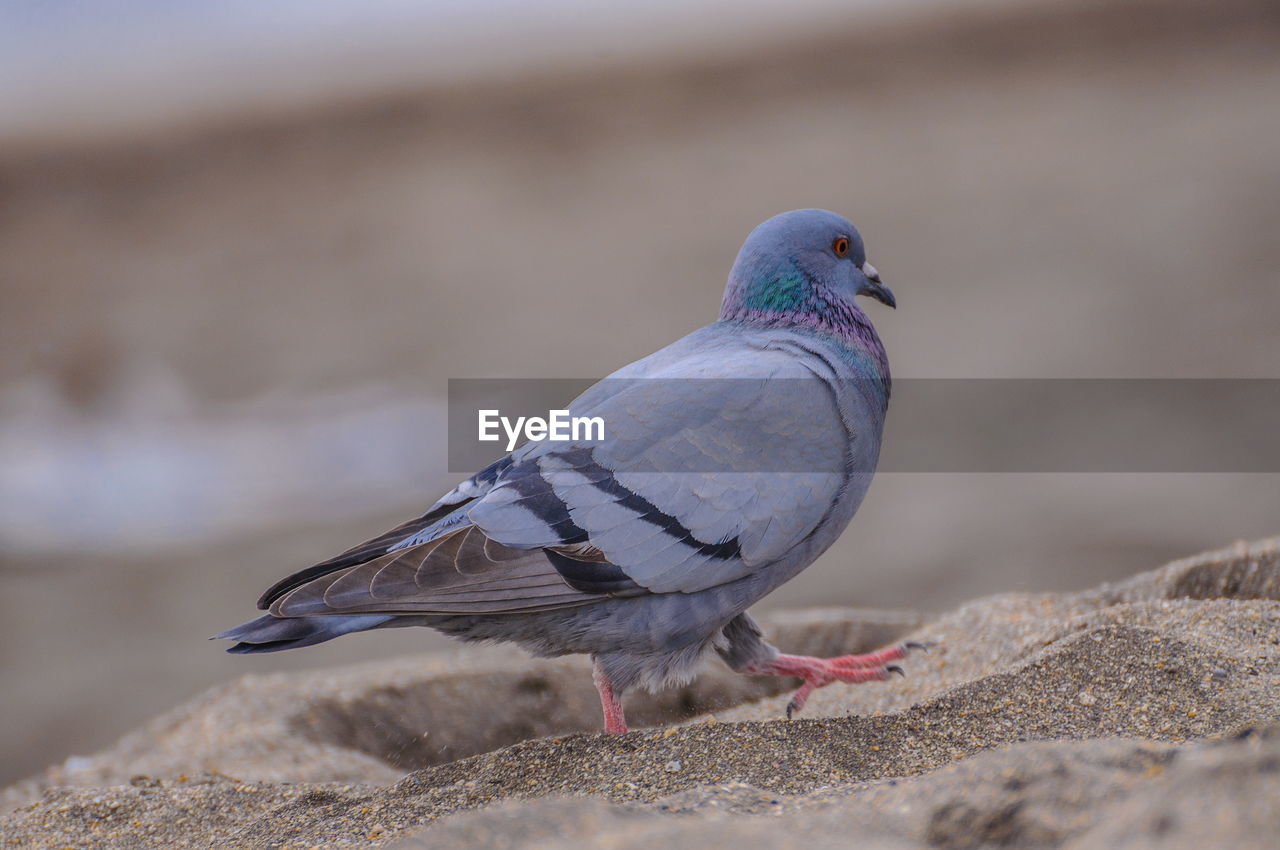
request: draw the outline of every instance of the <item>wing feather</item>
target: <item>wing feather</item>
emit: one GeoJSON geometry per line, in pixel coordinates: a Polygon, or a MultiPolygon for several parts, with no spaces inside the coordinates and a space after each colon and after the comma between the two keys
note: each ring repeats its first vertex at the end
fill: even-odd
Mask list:
{"type": "Polygon", "coordinates": [[[820,527],[841,496],[865,488],[870,476],[855,481],[855,470],[873,467],[884,410],[854,379],[838,378],[830,362],[813,363],[816,354],[766,346],[743,351],[725,345],[673,363],[670,370],[619,383],[612,392],[593,391],[585,410],[571,403],[572,414],[601,416],[606,424],[604,441],[529,443],[513,455],[513,462],[487,494],[468,507],[468,518],[494,539],[516,547],[553,547],[568,544],[567,528],[596,548],[634,582],[655,593],[694,592],[743,578],[780,560],[820,527]],[[876,439],[861,439],[851,422],[861,422],[876,439]]]}
{"type": "Polygon", "coordinates": [[[779,561],[823,524],[840,498],[857,503],[871,476],[852,471],[874,467],[885,400],[868,375],[868,387],[838,388],[848,370],[805,343],[710,328],[697,333],[596,385],[569,406],[573,415],[601,416],[606,422],[605,440],[530,443],[459,485],[424,515],[274,585],[259,603],[280,617],[320,614],[467,614],[524,612],[589,604],[607,595],[694,592],[740,579],[779,561]]]}
{"type": "MultiPolygon", "coordinates": [[[[586,566],[594,561],[592,555],[576,550],[560,555],[560,568],[543,549],[514,549],[491,540],[476,526],[466,526],[443,537],[322,576],[292,590],[271,604],[270,613],[283,617],[325,614],[440,614],[463,613],[474,614],[537,610],[587,604],[599,598],[600,592],[588,592],[575,588],[562,574],[564,561],[586,566]]],[[[630,581],[614,582],[607,592],[631,592],[635,586],[630,581]]]]}

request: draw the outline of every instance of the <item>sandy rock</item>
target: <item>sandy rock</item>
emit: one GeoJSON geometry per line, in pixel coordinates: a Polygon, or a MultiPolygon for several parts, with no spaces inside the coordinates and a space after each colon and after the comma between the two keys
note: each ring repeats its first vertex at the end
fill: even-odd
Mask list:
{"type": "Polygon", "coordinates": [[[1158,781],[1144,783],[1130,796],[1106,808],[1090,831],[1065,846],[1071,850],[1114,847],[1199,850],[1208,847],[1273,847],[1280,830],[1280,776],[1280,725],[1247,730],[1231,738],[1181,750],[1158,781]]]}
{"type": "Polygon", "coordinates": [[[1226,740],[1180,746],[1129,739],[1105,739],[1083,742],[1032,742],[999,748],[918,777],[839,786],[802,795],[773,795],[743,783],[701,787],[659,800],[649,808],[562,797],[512,802],[442,818],[437,824],[392,846],[400,850],[473,846],[548,850],[585,845],[640,849],[658,842],[675,850],[738,843],[751,847],[848,847],[850,835],[857,835],[860,847],[964,850],[990,846],[1093,848],[1134,847],[1188,848],[1261,846],[1280,824],[1276,807],[1254,804],[1280,789],[1275,760],[1280,754],[1280,727],[1272,726],[1226,740]],[[662,813],[698,816],[662,817],[662,813]]]}
{"type": "MultiPolygon", "coordinates": [[[[174,711],[87,760],[80,780],[114,787],[56,788],[0,821],[7,846],[61,847],[344,846],[632,846],[660,841],[677,848],[737,842],[746,847],[846,847],[851,833],[871,848],[1268,846],[1275,834],[1280,732],[1271,725],[1280,712],[1280,539],[1190,558],[1116,584],[1077,594],[1005,595],[977,601],[915,629],[913,638],[933,643],[931,652],[906,659],[907,679],[819,690],[800,720],[782,721],[785,683],[712,673],[691,690],[634,702],[634,715],[652,724],[687,718],[685,723],[615,737],[575,730],[596,729],[595,705],[583,664],[571,660],[531,666],[506,653],[465,651],[442,657],[303,675],[244,678],[174,711]],[[150,771],[169,777],[123,783],[128,775],[150,771]],[[718,697],[723,710],[692,717],[718,697]]],[[[829,653],[884,643],[919,624],[913,616],[826,611],[773,620],[766,626],[777,642],[795,650],[829,653]]]]}
{"type": "MultiPolygon", "coordinates": [[[[584,657],[537,661],[514,647],[486,647],[313,672],[245,676],[210,691],[144,725],[98,755],[71,758],[0,794],[5,809],[34,798],[45,787],[122,785],[137,775],[168,779],[205,774],[229,776],[248,782],[274,781],[383,784],[396,781],[412,769],[447,762],[531,738],[600,729],[600,705],[584,657]]],[[[816,609],[777,615],[765,620],[772,636],[792,651],[823,655],[872,650],[892,642],[921,624],[922,616],[908,612],[879,612],[850,609],[816,609]]],[[[769,677],[743,677],[712,661],[705,674],[686,687],[654,695],[639,693],[628,699],[628,715],[634,727],[662,725],[787,690],[791,682],[769,677]]]]}

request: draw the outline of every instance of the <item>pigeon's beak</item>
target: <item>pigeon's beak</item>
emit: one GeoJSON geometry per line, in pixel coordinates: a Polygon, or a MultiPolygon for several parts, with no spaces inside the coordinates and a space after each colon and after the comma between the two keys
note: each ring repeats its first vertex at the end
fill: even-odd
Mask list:
{"type": "Polygon", "coordinates": [[[865,292],[867,294],[889,307],[896,309],[896,300],[891,290],[882,284],[879,272],[872,264],[866,262],[860,267],[869,284],[865,292]]]}

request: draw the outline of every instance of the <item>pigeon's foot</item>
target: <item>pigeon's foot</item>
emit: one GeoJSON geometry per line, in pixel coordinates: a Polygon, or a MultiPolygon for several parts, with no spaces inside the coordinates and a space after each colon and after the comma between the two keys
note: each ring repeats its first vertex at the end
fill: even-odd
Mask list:
{"type": "Polygon", "coordinates": [[[906,642],[871,653],[825,658],[780,654],[771,661],[747,667],[745,673],[799,677],[805,682],[793,696],[785,709],[788,719],[801,710],[814,690],[833,682],[856,683],[887,680],[894,674],[905,675],[902,668],[889,663],[904,658],[913,650],[927,650],[927,644],[906,642]]]}
{"type": "Polygon", "coordinates": [[[593,682],[599,694],[603,710],[605,731],[608,734],[623,734],[628,731],[625,720],[622,703],[615,693],[613,686],[605,673],[599,660],[593,657],[593,682]]]}

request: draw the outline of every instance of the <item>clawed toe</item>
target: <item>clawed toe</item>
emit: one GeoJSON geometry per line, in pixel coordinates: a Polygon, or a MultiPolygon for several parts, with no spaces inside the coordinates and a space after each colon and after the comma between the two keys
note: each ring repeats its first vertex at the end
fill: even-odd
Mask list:
{"type": "Polygon", "coordinates": [[[885,665],[878,668],[841,669],[833,667],[828,669],[827,674],[814,678],[806,678],[805,683],[792,697],[786,705],[786,716],[789,720],[804,707],[811,692],[835,681],[854,683],[888,680],[895,673],[905,678],[905,670],[897,665],[885,665]]]}
{"type": "Polygon", "coordinates": [[[748,667],[746,672],[791,676],[803,679],[804,683],[794,694],[786,706],[786,717],[790,719],[804,708],[808,698],[813,691],[837,681],[849,684],[889,680],[894,673],[905,678],[904,667],[889,662],[904,658],[913,649],[927,650],[929,644],[914,641],[901,643],[874,653],[825,658],[779,654],[770,661],[748,667]]]}

